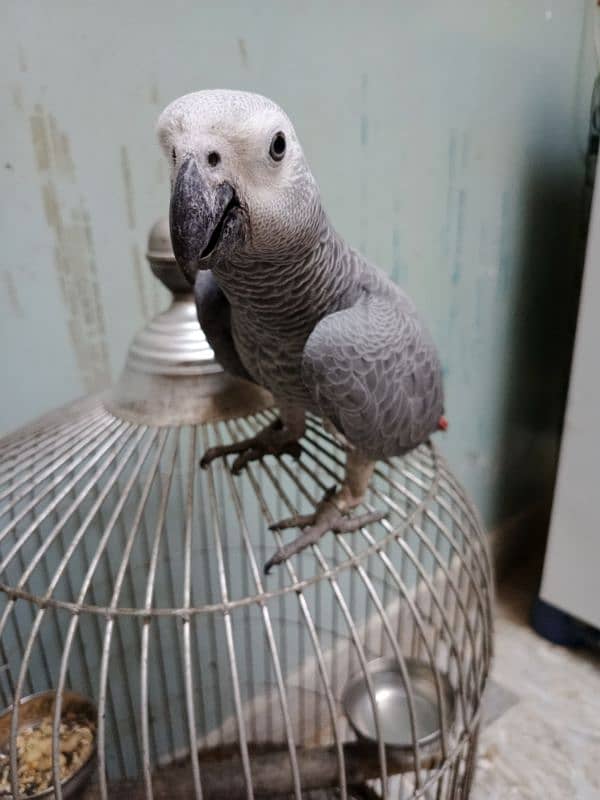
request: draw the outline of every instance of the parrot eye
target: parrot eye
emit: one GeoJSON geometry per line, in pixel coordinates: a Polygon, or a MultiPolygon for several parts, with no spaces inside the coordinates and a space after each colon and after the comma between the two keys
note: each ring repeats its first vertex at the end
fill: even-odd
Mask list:
{"type": "Polygon", "coordinates": [[[219,154],[215,151],[211,151],[207,157],[208,164],[212,167],[214,167],[218,165],[221,159],[219,154]]]}
{"type": "Polygon", "coordinates": [[[281,161],[284,157],[286,146],[286,140],[283,132],[280,131],[275,133],[270,145],[269,154],[274,161],[281,161]]]}

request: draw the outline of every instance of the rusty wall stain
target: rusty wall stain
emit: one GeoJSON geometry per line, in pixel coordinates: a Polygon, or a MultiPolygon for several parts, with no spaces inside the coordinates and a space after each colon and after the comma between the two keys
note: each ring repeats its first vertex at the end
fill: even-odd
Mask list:
{"type": "Polygon", "coordinates": [[[467,180],[469,160],[470,141],[466,131],[451,130],[448,145],[448,175],[446,191],[446,199],[445,218],[442,237],[442,254],[445,260],[451,264],[451,281],[455,286],[460,282],[466,257],[465,248],[468,237],[466,232],[467,224],[468,201],[467,180]]]}
{"type": "Polygon", "coordinates": [[[9,269],[4,269],[2,275],[5,292],[10,307],[15,317],[20,318],[25,318],[24,310],[20,300],[16,284],[13,276],[9,269]]]}
{"type": "Polygon", "coordinates": [[[41,106],[36,105],[34,113],[30,118],[31,131],[32,141],[38,169],[42,173],[50,168],[50,154],[48,138],[43,113],[41,106]]]}
{"type": "Polygon", "coordinates": [[[128,223],[130,230],[134,229],[136,225],[134,197],[131,169],[128,152],[126,147],[122,146],[120,151],[121,161],[121,171],[124,185],[126,205],[127,211],[128,223]]]}
{"type": "Polygon", "coordinates": [[[140,309],[144,320],[149,319],[151,315],[147,294],[146,284],[148,277],[148,273],[144,266],[139,248],[136,226],[135,201],[131,165],[127,148],[123,145],[120,149],[120,160],[128,223],[131,237],[130,250],[133,264],[136,290],[140,309]]]}
{"type": "Polygon", "coordinates": [[[246,68],[248,67],[248,55],[246,43],[244,38],[241,37],[237,39],[238,44],[238,48],[242,65],[246,68]]]}
{"type": "Polygon", "coordinates": [[[23,73],[28,72],[28,65],[25,50],[22,44],[18,44],[17,51],[19,70],[23,73]]]}
{"type": "Polygon", "coordinates": [[[359,249],[365,255],[367,254],[369,230],[368,207],[368,194],[369,190],[368,179],[369,170],[368,163],[369,126],[368,121],[368,101],[369,90],[367,73],[362,73],[361,78],[360,101],[360,114],[359,118],[361,155],[359,189],[359,201],[360,213],[359,222],[360,234],[359,249]]]}
{"type": "Polygon", "coordinates": [[[45,214],[48,225],[54,230],[57,235],[60,235],[62,228],[60,216],[59,206],[54,187],[52,183],[47,183],[42,186],[42,197],[45,214]]]}
{"type": "Polygon", "coordinates": [[[150,319],[150,313],[146,296],[144,280],[145,270],[138,244],[135,241],[131,246],[131,251],[138,297],[142,314],[144,319],[150,319]]]}
{"type": "Polygon", "coordinates": [[[75,167],[71,155],[68,137],[59,127],[56,121],[38,105],[31,117],[31,137],[41,184],[42,201],[47,222],[54,235],[54,262],[67,314],[67,326],[79,373],[87,391],[96,391],[106,386],[110,380],[110,367],[105,326],[93,239],[88,211],[77,188],[75,167]]]}
{"type": "Polygon", "coordinates": [[[70,144],[68,136],[59,130],[55,118],[49,114],[47,118],[50,136],[53,162],[57,171],[74,181],[75,179],[75,169],[70,150],[70,144]]]}
{"type": "Polygon", "coordinates": [[[11,90],[13,107],[19,112],[23,112],[24,110],[23,94],[20,85],[17,84],[13,85],[11,90]]]}

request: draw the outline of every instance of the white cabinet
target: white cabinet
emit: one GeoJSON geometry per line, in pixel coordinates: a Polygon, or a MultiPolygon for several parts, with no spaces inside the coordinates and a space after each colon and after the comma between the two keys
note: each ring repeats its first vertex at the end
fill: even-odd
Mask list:
{"type": "Polygon", "coordinates": [[[540,594],[542,599],[594,627],[600,628],[600,184],[598,173],[590,223],[573,363],[548,545],[540,594]]]}

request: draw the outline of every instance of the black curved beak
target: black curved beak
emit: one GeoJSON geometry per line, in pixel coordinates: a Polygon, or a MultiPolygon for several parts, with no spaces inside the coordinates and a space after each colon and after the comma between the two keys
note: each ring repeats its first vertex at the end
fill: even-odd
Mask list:
{"type": "Polygon", "coordinates": [[[235,197],[234,189],[226,182],[213,186],[209,185],[202,175],[193,156],[188,156],[181,165],[173,187],[170,204],[170,231],[175,258],[188,280],[193,284],[197,271],[203,267],[201,261],[211,253],[219,239],[220,228],[235,197]]]}

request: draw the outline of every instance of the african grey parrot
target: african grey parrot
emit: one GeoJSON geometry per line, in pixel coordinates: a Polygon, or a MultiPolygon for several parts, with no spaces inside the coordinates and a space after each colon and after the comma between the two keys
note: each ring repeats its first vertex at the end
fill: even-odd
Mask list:
{"type": "Polygon", "coordinates": [[[303,527],[301,535],[271,557],[264,572],[315,542],[327,531],[349,532],[385,516],[377,512],[351,517],[348,512],[362,502],[376,459],[407,453],[444,425],[441,368],[436,349],[407,295],[336,233],[322,207],[319,192],[289,118],[274,102],[257,94],[212,89],[186,95],[172,102],[161,114],[158,125],[159,140],[171,165],[170,229],[176,261],[194,287],[199,321],[217,358],[226,370],[271,390],[280,410],[280,419],[251,439],[206,451],[200,464],[204,467],[217,456],[238,453],[231,470],[236,474],[249,462],[268,454],[299,453],[298,441],[305,429],[305,412],[312,411],[335,426],[348,442],[345,478],[338,492],[328,492],[312,514],[295,516],[277,523],[273,528],[303,527]]]}

